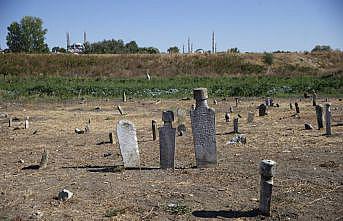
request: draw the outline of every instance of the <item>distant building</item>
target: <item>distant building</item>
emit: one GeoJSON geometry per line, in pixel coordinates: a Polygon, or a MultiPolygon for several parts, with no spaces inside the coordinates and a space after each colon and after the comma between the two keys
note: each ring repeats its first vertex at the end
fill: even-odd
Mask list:
{"type": "Polygon", "coordinates": [[[75,43],[73,44],[69,46],[68,45],[67,51],[73,53],[83,53],[85,50],[84,44],[80,43],[75,43]]]}

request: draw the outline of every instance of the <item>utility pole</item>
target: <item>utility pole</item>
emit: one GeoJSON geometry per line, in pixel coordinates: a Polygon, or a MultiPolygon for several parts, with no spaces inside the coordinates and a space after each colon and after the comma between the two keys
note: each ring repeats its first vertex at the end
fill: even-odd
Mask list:
{"type": "Polygon", "coordinates": [[[185,52],[185,45],[183,43],[182,50],[183,55],[185,52]]]}
{"type": "Polygon", "coordinates": [[[83,34],[83,43],[85,44],[87,42],[86,33],[85,31],[83,34]]]}
{"type": "Polygon", "coordinates": [[[212,54],[216,53],[216,47],[215,38],[215,34],[213,30],[212,35],[212,54]]]}
{"type": "Polygon", "coordinates": [[[70,46],[70,33],[68,32],[66,33],[67,47],[67,52],[69,50],[70,46]]]}
{"type": "Polygon", "coordinates": [[[189,54],[191,49],[190,48],[190,38],[188,36],[188,52],[189,54]]]}

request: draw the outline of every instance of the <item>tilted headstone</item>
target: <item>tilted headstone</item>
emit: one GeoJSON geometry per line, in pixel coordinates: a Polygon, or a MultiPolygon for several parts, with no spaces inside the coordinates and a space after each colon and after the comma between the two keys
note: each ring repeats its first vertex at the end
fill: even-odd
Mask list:
{"type": "Polygon", "coordinates": [[[140,163],[139,150],[137,141],[136,130],[134,126],[134,124],[127,120],[120,120],[117,124],[117,136],[121,153],[123,159],[124,167],[129,168],[135,168],[140,167],[140,163]]]}
{"type": "Polygon", "coordinates": [[[152,120],[152,132],[153,140],[156,140],[157,136],[156,138],[157,134],[157,122],[154,120],[152,120]]]}
{"type": "Polygon", "coordinates": [[[325,106],[325,113],[326,129],[326,135],[330,135],[332,134],[331,127],[331,105],[330,103],[326,103],[325,106]]]}
{"type": "Polygon", "coordinates": [[[254,119],[254,112],[249,111],[248,113],[248,117],[247,120],[249,124],[252,123],[253,123],[254,119]]]}
{"type": "Polygon", "coordinates": [[[267,113],[267,106],[265,104],[261,104],[260,106],[259,104],[259,116],[265,116],[267,113]]]}
{"type": "Polygon", "coordinates": [[[260,164],[260,172],[261,176],[260,185],[260,200],[259,209],[262,215],[270,216],[271,199],[272,195],[273,179],[274,174],[275,176],[275,168],[276,162],[275,162],[271,160],[263,160],[260,164]]]}
{"type": "Polygon", "coordinates": [[[192,126],[193,137],[195,149],[196,164],[198,168],[215,167],[217,164],[217,160],[216,137],[215,120],[215,110],[209,107],[207,103],[208,96],[207,92],[207,88],[197,88],[193,90],[194,97],[196,101],[196,105],[195,109],[190,111],[190,114],[192,126]]]}
{"type": "Polygon", "coordinates": [[[296,101],[295,106],[297,115],[298,114],[300,113],[300,109],[298,103],[296,101]]]}
{"type": "Polygon", "coordinates": [[[233,122],[234,126],[234,133],[239,133],[238,125],[239,119],[238,117],[235,117],[233,122]]]}
{"type": "Polygon", "coordinates": [[[323,106],[321,105],[316,105],[316,113],[317,123],[318,129],[319,131],[322,127],[323,129],[323,106]]]}
{"type": "Polygon", "coordinates": [[[164,125],[163,126],[159,128],[160,153],[160,165],[161,169],[174,168],[175,164],[175,157],[176,135],[176,129],[172,127],[172,123],[174,120],[174,115],[172,111],[166,111],[162,113],[162,119],[164,123],[164,125]]]}

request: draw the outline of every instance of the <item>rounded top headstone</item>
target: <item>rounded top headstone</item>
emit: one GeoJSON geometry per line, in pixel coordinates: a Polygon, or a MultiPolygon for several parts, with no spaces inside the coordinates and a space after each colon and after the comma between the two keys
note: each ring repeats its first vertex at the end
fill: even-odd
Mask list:
{"type": "Polygon", "coordinates": [[[195,101],[196,100],[204,100],[208,99],[208,95],[207,88],[195,88],[194,90],[193,88],[193,93],[195,101]]]}
{"type": "Polygon", "coordinates": [[[162,121],[167,122],[173,122],[174,120],[174,115],[172,111],[163,111],[162,116],[162,121]]]}
{"type": "Polygon", "coordinates": [[[262,176],[269,177],[273,177],[275,174],[275,168],[276,162],[272,160],[262,160],[260,164],[260,173],[262,176]]]}

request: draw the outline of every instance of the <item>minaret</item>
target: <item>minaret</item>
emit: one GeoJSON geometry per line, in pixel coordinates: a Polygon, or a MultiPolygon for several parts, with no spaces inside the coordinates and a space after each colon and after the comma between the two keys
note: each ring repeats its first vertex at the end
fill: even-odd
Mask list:
{"type": "Polygon", "coordinates": [[[185,45],[183,44],[182,51],[183,55],[185,52],[185,45]]]}
{"type": "Polygon", "coordinates": [[[67,51],[70,47],[70,34],[68,31],[66,34],[67,46],[67,51]]]}
{"type": "Polygon", "coordinates": [[[216,47],[215,38],[215,34],[216,33],[212,32],[212,54],[216,53],[216,47]]]}
{"type": "Polygon", "coordinates": [[[190,38],[188,36],[188,52],[189,54],[191,49],[190,48],[190,38]]]}
{"type": "Polygon", "coordinates": [[[191,53],[193,53],[193,43],[191,43],[191,53]]]}
{"type": "Polygon", "coordinates": [[[83,34],[83,43],[85,44],[87,42],[86,33],[85,31],[83,34]]]}

